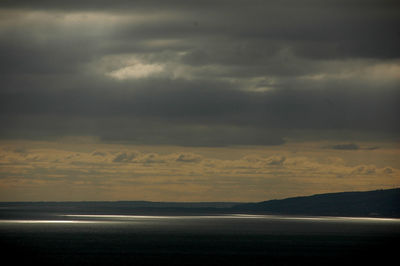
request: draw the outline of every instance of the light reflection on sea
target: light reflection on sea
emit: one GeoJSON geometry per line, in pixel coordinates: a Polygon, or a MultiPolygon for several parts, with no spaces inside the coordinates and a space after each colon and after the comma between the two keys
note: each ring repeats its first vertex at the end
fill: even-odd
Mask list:
{"type": "Polygon", "coordinates": [[[121,220],[125,221],[146,220],[162,220],[166,219],[173,220],[188,220],[211,219],[249,219],[268,220],[307,221],[330,222],[366,222],[383,223],[387,222],[392,223],[400,223],[400,219],[392,218],[359,217],[345,217],[323,216],[292,216],[270,215],[261,215],[239,214],[215,215],[204,215],[176,216],[167,216],[145,215],[100,215],[78,214],[70,214],[68,215],[61,215],[61,216],[81,219],[90,218],[109,220],[121,220]]]}
{"type": "Polygon", "coordinates": [[[380,262],[382,258],[395,258],[397,245],[400,235],[400,219],[384,218],[292,216],[274,215],[223,214],[215,215],[150,215],[50,213],[33,214],[18,212],[0,220],[0,245],[3,249],[3,254],[15,260],[15,249],[19,252],[19,264],[26,265],[34,263],[54,265],[168,265],[173,262],[177,265],[267,265],[302,265],[343,265],[343,261],[370,261],[380,262]]]}
{"type": "Polygon", "coordinates": [[[163,224],[180,223],[194,223],[225,222],[235,222],[236,219],[240,224],[240,221],[249,222],[256,221],[260,223],[293,222],[304,222],[340,224],[344,223],[361,224],[385,224],[400,225],[400,219],[392,218],[357,217],[340,217],[318,216],[294,216],[272,215],[229,214],[223,215],[161,215],[127,215],[93,214],[60,214],[46,217],[48,219],[0,219],[0,224],[86,224],[117,224],[122,223],[127,224],[148,223],[152,224],[157,223],[163,224]]]}

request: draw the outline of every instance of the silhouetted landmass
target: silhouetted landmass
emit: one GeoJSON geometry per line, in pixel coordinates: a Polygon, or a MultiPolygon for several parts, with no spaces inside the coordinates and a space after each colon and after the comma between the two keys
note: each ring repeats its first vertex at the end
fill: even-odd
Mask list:
{"type": "Polygon", "coordinates": [[[400,188],[395,189],[381,190],[363,192],[347,192],[333,193],[266,201],[257,203],[213,202],[156,202],[140,201],[94,202],[0,202],[0,218],[7,218],[14,217],[18,214],[29,214],[34,216],[45,213],[84,214],[119,214],[142,215],[210,215],[240,213],[247,214],[296,215],[325,216],[382,217],[400,217],[400,188]]]}
{"type": "Polygon", "coordinates": [[[28,215],[34,217],[45,216],[49,214],[108,214],[131,215],[199,215],[218,214],[231,212],[231,207],[240,204],[236,202],[160,202],[138,201],[84,201],[80,202],[0,202],[0,218],[19,218],[20,215],[24,216],[28,215]]]}
{"type": "Polygon", "coordinates": [[[289,198],[281,200],[273,200],[257,203],[238,204],[232,208],[236,212],[274,214],[303,215],[334,216],[392,217],[400,217],[400,188],[395,189],[381,190],[363,192],[348,192],[321,194],[310,196],[289,198]]]}

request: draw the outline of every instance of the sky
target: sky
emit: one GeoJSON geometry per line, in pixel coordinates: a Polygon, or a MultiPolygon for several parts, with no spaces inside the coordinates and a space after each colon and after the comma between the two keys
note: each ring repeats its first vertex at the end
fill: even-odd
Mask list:
{"type": "Polygon", "coordinates": [[[360,191],[400,187],[400,36],[400,2],[388,0],[265,0],[221,0],[185,1],[181,0],[111,1],[12,1],[2,0],[0,7],[0,201],[48,201],[123,200],[176,201],[237,201],[248,202],[340,191],[360,191]]]}

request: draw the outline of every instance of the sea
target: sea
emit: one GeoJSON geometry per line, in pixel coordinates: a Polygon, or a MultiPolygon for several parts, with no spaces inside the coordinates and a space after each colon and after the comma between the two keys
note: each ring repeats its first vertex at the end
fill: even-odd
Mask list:
{"type": "Polygon", "coordinates": [[[400,219],[390,218],[348,217],[295,216],[283,215],[258,215],[234,213],[194,213],[186,214],[164,211],[159,214],[152,212],[105,212],[80,209],[76,212],[71,208],[30,208],[1,205],[0,210],[0,248],[3,265],[247,265],[389,265],[400,259],[400,219]]]}

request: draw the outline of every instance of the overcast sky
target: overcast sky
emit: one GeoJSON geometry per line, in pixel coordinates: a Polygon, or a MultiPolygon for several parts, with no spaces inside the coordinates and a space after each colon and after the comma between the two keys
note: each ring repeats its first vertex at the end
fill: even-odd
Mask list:
{"type": "MultiPolygon", "coordinates": [[[[117,175],[120,163],[133,163],[131,144],[142,157],[149,145],[156,154],[170,154],[178,164],[182,149],[196,158],[191,163],[206,162],[202,149],[208,148],[221,155],[206,155],[236,162],[259,149],[269,149],[261,158],[279,158],[273,168],[287,164],[287,153],[296,142],[304,141],[321,149],[311,156],[329,158],[333,149],[349,168],[365,164],[353,158],[375,158],[376,179],[385,173],[393,177],[399,167],[398,154],[400,99],[400,2],[385,0],[300,0],[260,1],[256,0],[180,1],[151,0],[141,1],[20,1],[0,1],[0,141],[2,145],[2,182],[23,180],[38,173],[22,172],[16,162],[28,158],[29,148],[43,142],[46,151],[37,151],[44,158],[57,148],[74,150],[78,146],[56,146],[61,140],[74,139],[83,145],[109,145],[102,153],[117,175]],[[248,148],[236,158],[228,158],[229,150],[244,146],[248,148]],[[386,157],[383,146],[391,149],[390,156],[386,157]],[[387,165],[376,166],[381,164],[380,158],[386,158],[387,165]],[[348,152],[357,152],[357,156],[348,156],[348,152]],[[172,148],[160,153],[166,146],[172,148]]],[[[182,181],[180,188],[169,192],[145,182],[153,196],[146,200],[183,200],[256,200],[273,195],[244,193],[242,197],[223,197],[220,190],[206,195],[199,191],[194,198],[175,195],[191,189],[197,181],[182,181]]],[[[336,190],[390,187],[400,184],[398,179],[359,187],[355,181],[344,186],[337,185],[336,190]]],[[[295,184],[286,180],[272,183],[282,188],[276,197],[301,194],[295,184]]],[[[35,198],[32,188],[13,185],[19,199],[35,198]]],[[[202,184],[215,188],[216,181],[222,174],[217,171],[214,178],[203,180],[206,172],[201,172],[202,184]]],[[[329,185],[316,188],[308,187],[310,192],[328,191],[329,185]]],[[[254,186],[255,182],[239,180],[235,184],[254,186]]],[[[103,198],[119,199],[117,188],[112,195],[103,198]]],[[[89,198],[83,189],[77,200],[89,198]]],[[[92,154],[98,148],[91,146],[84,152],[92,154]]],[[[153,172],[153,178],[159,180],[161,175],[153,172]]],[[[273,174],[269,175],[279,179],[281,172],[273,174]]],[[[123,195],[123,199],[140,198],[123,195]]],[[[90,180],[88,174],[81,182],[90,180]]],[[[26,161],[32,168],[34,161],[26,161]]],[[[11,195],[0,199],[12,199],[11,195]]],[[[296,152],[303,152],[296,146],[296,152]]]]}

